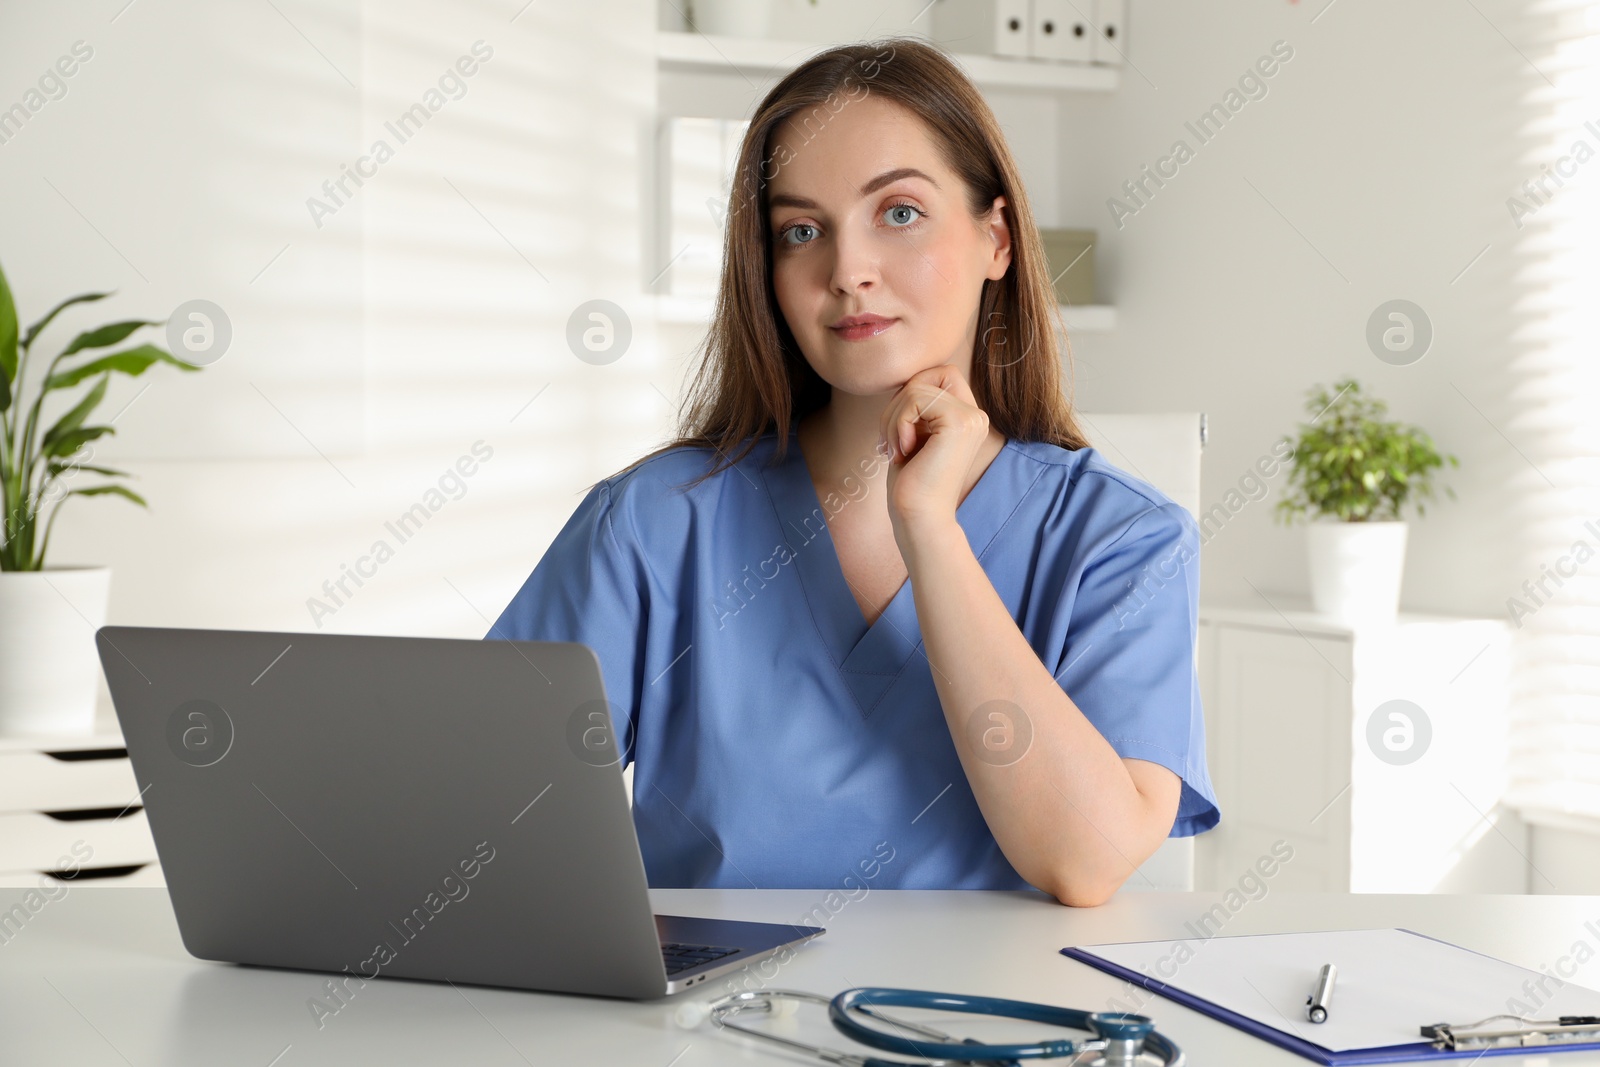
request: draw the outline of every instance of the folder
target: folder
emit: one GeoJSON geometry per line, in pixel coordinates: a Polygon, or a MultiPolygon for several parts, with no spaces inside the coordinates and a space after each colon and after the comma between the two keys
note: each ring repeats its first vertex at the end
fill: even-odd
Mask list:
{"type": "Polygon", "coordinates": [[[1127,48],[1125,29],[1126,6],[1124,0],[1093,0],[1094,31],[1091,35],[1091,58],[1096,63],[1111,65],[1121,65],[1127,48]]]}
{"type": "Polygon", "coordinates": [[[1600,994],[1559,977],[1554,970],[1534,971],[1407,929],[1380,929],[1208,937],[1062,948],[1062,953],[1129,982],[1106,1010],[1128,1010],[1151,1016],[1161,1028],[1161,1005],[1142,991],[1149,990],[1323,1065],[1347,1065],[1600,1049],[1600,1042],[1566,1040],[1537,1047],[1512,1047],[1453,1051],[1437,1049],[1419,1032],[1422,1026],[1448,1022],[1458,1027],[1507,1012],[1541,1020],[1566,1015],[1600,1015],[1600,994]],[[1337,965],[1337,979],[1325,1023],[1311,1023],[1306,1015],[1306,1001],[1323,964],[1337,965]]]}
{"type": "Polygon", "coordinates": [[[1026,58],[1031,50],[1030,0],[946,0],[932,7],[932,39],[953,53],[1026,58]]]}
{"type": "Polygon", "coordinates": [[[1095,28],[1092,18],[1085,11],[1093,6],[1080,0],[1033,0],[1032,53],[1033,58],[1087,63],[1092,59],[1095,28]]]}

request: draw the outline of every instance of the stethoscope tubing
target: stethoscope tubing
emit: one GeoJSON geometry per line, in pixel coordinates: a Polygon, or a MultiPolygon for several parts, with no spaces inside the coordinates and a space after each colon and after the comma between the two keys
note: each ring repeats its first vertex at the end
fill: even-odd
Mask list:
{"type": "Polygon", "coordinates": [[[710,1005],[710,1015],[717,1025],[798,1051],[842,1067],[936,1067],[980,1064],[989,1067],[1020,1067],[1023,1059],[1078,1058],[1090,1052],[1110,1052],[1105,1030],[1132,1024],[1139,1028],[1143,1051],[1155,1055],[1165,1067],[1182,1067],[1186,1059],[1178,1048],[1141,1016],[1099,1014],[1022,1001],[878,987],[850,989],[832,998],[797,990],[746,991],[719,998],[710,1005]],[[970,1038],[958,1038],[928,1026],[896,1018],[881,1010],[884,1004],[1023,1019],[1095,1033],[1091,1040],[1063,1040],[1007,1045],[988,1045],[970,1038]],[[729,1021],[746,1010],[774,1014],[775,1004],[787,999],[827,1006],[831,1020],[841,1033],[872,1048],[919,1057],[916,1061],[892,1060],[824,1048],[729,1021]],[[851,1013],[869,1016],[924,1037],[923,1041],[887,1034],[862,1024],[851,1013]]]}
{"type": "MultiPolygon", "coordinates": [[[[866,1057],[825,1048],[748,1027],[729,1021],[729,1016],[737,1017],[742,1010],[755,1010],[757,1003],[761,1010],[770,1013],[772,1000],[781,997],[803,1000],[826,1007],[832,1001],[827,997],[796,990],[772,990],[734,994],[713,1003],[710,1016],[717,1025],[762,1040],[781,1045],[843,1067],[941,1067],[941,1063],[913,1064],[871,1056],[866,1057]]],[[[941,1038],[949,1036],[929,1028],[907,1023],[907,1027],[941,1038]]],[[[1013,1063],[995,1067],[1019,1067],[1013,1063]]],[[[894,1021],[883,1015],[886,1021],[894,1021]]]]}
{"type": "MultiPolygon", "coordinates": [[[[867,1027],[849,1012],[877,1006],[914,1007],[1034,1021],[1077,1030],[1089,1030],[1089,1012],[1029,1002],[979,996],[973,997],[890,988],[859,988],[844,991],[829,1002],[829,1018],[840,1032],[865,1045],[885,1051],[921,1056],[926,1059],[972,1060],[973,1042],[920,1042],[867,1027]]],[[[1066,1038],[1038,1043],[980,1045],[985,1060],[1047,1059],[1074,1056],[1085,1049],[1085,1042],[1066,1038]]]]}

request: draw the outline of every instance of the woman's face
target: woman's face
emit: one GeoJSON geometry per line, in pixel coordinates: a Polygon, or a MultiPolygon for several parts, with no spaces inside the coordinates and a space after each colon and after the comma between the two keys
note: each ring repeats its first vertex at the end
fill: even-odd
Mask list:
{"type": "Polygon", "coordinates": [[[870,93],[847,100],[836,114],[819,107],[803,126],[787,120],[772,133],[767,170],[778,169],[768,186],[774,287],[780,310],[812,368],[835,389],[857,395],[891,394],[919,370],[952,362],[969,378],[983,281],[1002,278],[1011,260],[1011,241],[998,196],[985,220],[973,220],[967,204],[967,187],[944,165],[921,119],[904,107],[870,93]],[[841,319],[874,315],[890,321],[862,328],[841,329],[841,319]]]}

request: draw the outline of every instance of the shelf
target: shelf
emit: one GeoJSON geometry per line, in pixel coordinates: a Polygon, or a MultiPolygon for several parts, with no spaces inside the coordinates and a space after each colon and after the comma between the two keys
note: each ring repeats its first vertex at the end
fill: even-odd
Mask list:
{"type": "MultiPolygon", "coordinates": [[[[1382,624],[1375,626],[1351,622],[1315,611],[1308,598],[1286,594],[1274,594],[1269,602],[1263,599],[1253,603],[1228,603],[1204,602],[1197,608],[1200,622],[1267,629],[1286,627],[1300,633],[1310,633],[1343,637],[1375,631],[1382,635],[1392,633],[1390,625],[1382,624]]],[[[1425,613],[1401,610],[1392,625],[1402,627],[1446,626],[1451,627],[1482,627],[1486,640],[1509,626],[1503,618],[1425,613]]]]}
{"type": "Polygon", "coordinates": [[[1115,306],[1105,305],[1085,305],[1073,306],[1061,305],[1061,313],[1069,330],[1080,332],[1110,332],[1116,328],[1117,310],[1115,306]]]}
{"type": "MultiPolygon", "coordinates": [[[[711,297],[697,297],[657,295],[657,318],[660,323],[675,325],[703,326],[709,322],[713,302],[711,297]]],[[[1071,307],[1062,305],[1061,312],[1069,330],[1080,332],[1106,332],[1116,329],[1116,307],[1106,305],[1086,305],[1071,307]]]]}
{"type": "MultiPolygon", "coordinates": [[[[657,31],[657,53],[660,69],[680,71],[724,71],[784,73],[832,45],[823,43],[720,37],[689,32],[657,31]]],[[[952,57],[980,87],[1017,90],[1110,92],[1118,88],[1120,68],[1092,64],[955,54],[952,57]]]]}
{"type": "Polygon", "coordinates": [[[97,719],[95,731],[90,733],[14,734],[0,734],[0,753],[35,751],[65,751],[70,750],[124,748],[126,743],[114,720],[108,729],[97,719]]]}

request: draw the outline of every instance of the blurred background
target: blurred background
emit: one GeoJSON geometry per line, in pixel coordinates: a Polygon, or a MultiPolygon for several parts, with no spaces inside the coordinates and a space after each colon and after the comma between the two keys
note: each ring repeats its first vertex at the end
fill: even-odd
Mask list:
{"type": "MultiPolygon", "coordinates": [[[[590,486],[669,436],[715,285],[728,171],[745,118],[782,73],[827,44],[891,34],[930,37],[961,58],[1003,123],[1041,227],[1089,255],[1059,265],[1077,406],[1089,416],[1204,415],[1205,445],[1190,504],[1204,530],[1200,660],[1223,827],[1196,842],[1195,885],[1227,888],[1280,838],[1298,850],[1271,884],[1350,891],[1600,893],[1600,572],[1595,429],[1600,162],[1600,0],[1253,1],[1246,3],[900,0],[597,0],[582,5],[261,0],[240,5],[99,1],[0,9],[0,256],[24,330],[69,295],[114,294],[67,310],[41,336],[41,362],[86,329],[117,320],[168,320],[204,333],[198,373],[159,363],[137,376],[113,374],[95,418],[116,428],[86,447],[149,502],[72,498],[60,514],[46,564],[109,567],[108,620],[116,624],[482,637],[590,486]],[[1275,449],[1313,419],[1307,391],[1350,379],[1453,457],[1424,518],[1409,511],[1398,622],[1375,629],[1313,605],[1308,527],[1276,521],[1291,469],[1275,449]],[[609,333],[603,357],[576,339],[597,322],[609,333]]],[[[38,813],[87,803],[83,786],[9,796],[14,842],[36,832],[38,813]]],[[[1,754],[20,760],[90,744],[18,737],[1,754]]],[[[135,847],[104,846],[98,864],[144,870],[135,847]]],[[[183,331],[153,325],[125,340],[179,347],[183,331]]],[[[57,588],[87,642],[96,608],[57,588]]],[[[0,641],[21,643],[32,616],[4,613],[0,641]]],[[[102,749],[115,725],[102,687],[95,726],[102,749]]]]}

